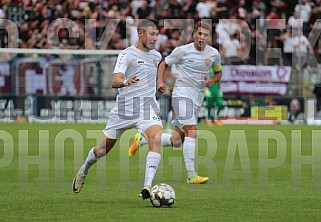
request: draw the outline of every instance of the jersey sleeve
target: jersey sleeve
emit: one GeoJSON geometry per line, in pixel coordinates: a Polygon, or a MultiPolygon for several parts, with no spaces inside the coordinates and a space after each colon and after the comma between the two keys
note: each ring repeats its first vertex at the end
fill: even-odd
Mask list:
{"type": "Polygon", "coordinates": [[[213,66],[220,65],[221,63],[221,57],[219,53],[217,53],[219,52],[215,53],[214,62],[213,61],[213,66]]]}
{"type": "Polygon", "coordinates": [[[128,62],[126,56],[127,58],[127,55],[125,51],[123,51],[119,53],[116,63],[113,74],[117,73],[121,73],[125,74],[126,70],[127,70],[128,64],[127,64],[128,62]]]}
{"type": "Polygon", "coordinates": [[[173,66],[171,65],[176,64],[180,62],[181,61],[184,54],[184,50],[180,47],[176,48],[175,48],[170,55],[168,55],[165,59],[166,64],[170,66],[173,66]]]}

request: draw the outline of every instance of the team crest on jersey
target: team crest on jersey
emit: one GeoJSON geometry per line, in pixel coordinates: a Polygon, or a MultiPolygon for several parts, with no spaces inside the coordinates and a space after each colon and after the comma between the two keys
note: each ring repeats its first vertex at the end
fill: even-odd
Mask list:
{"type": "Polygon", "coordinates": [[[212,62],[211,61],[210,59],[205,59],[204,61],[206,66],[210,66],[212,62]]]}
{"type": "Polygon", "coordinates": [[[158,60],[154,59],[153,58],[153,63],[156,68],[157,68],[158,64],[158,60]]]}

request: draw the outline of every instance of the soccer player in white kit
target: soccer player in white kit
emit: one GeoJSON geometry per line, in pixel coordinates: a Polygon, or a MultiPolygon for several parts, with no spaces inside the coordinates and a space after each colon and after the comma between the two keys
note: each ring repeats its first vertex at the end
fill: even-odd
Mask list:
{"type": "Polygon", "coordinates": [[[137,44],[127,48],[119,54],[115,67],[112,82],[112,86],[118,89],[119,93],[116,99],[116,103],[109,115],[107,122],[106,127],[103,131],[104,135],[100,143],[89,151],[87,158],[74,179],[73,184],[73,191],[78,194],[81,190],[86,176],[90,167],[100,158],[106,155],[113,147],[117,140],[122,134],[127,129],[136,127],[147,139],[149,143],[150,150],[147,156],[144,186],[139,196],[143,199],[150,198],[150,188],[161,159],[160,148],[162,124],[157,114],[159,107],[155,97],[156,91],[157,68],[161,58],[161,54],[154,49],[159,31],[157,22],[149,19],[144,19],[137,26],[139,40],[137,44]]]}
{"type": "MultiPolygon", "coordinates": [[[[176,118],[173,122],[175,126],[176,133],[172,135],[167,133],[163,133],[161,139],[163,146],[169,146],[180,147],[183,141],[183,155],[188,176],[187,183],[192,184],[203,184],[208,181],[208,177],[202,177],[197,174],[194,167],[195,151],[195,144],[197,136],[197,126],[198,116],[204,97],[205,87],[209,87],[220,80],[222,73],[221,61],[219,52],[214,48],[207,44],[211,38],[211,26],[205,22],[196,24],[193,35],[194,41],[189,44],[175,48],[172,53],[168,56],[160,63],[158,71],[158,91],[164,93],[166,89],[163,79],[164,74],[167,67],[175,64],[177,71],[177,79],[172,94],[172,105],[176,118]],[[215,75],[209,79],[209,74],[212,69],[215,75]]],[[[129,157],[134,156],[137,149],[141,146],[148,142],[139,135],[141,134],[136,134],[132,145],[129,150],[129,157]]]]}

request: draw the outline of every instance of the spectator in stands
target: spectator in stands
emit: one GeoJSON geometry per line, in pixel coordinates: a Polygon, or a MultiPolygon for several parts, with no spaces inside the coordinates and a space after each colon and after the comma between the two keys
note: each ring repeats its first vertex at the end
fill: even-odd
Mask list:
{"type": "Polygon", "coordinates": [[[114,4],[114,6],[113,4],[107,13],[108,18],[111,19],[115,19],[120,18],[120,13],[118,5],[114,4]]]}
{"type": "Polygon", "coordinates": [[[85,34],[83,48],[86,49],[91,49],[91,50],[96,48],[96,43],[91,35],[93,35],[91,34],[93,33],[88,30],[85,34]]]}
{"type": "Polygon", "coordinates": [[[250,64],[255,65],[266,65],[267,63],[266,59],[267,57],[266,47],[267,45],[266,40],[263,36],[261,32],[258,30],[256,30],[251,33],[251,41],[250,60],[250,64]]]}
{"type": "Polygon", "coordinates": [[[288,118],[289,122],[293,123],[297,120],[299,115],[301,111],[301,105],[299,100],[295,98],[290,101],[290,110],[288,118]]]}
{"type": "Polygon", "coordinates": [[[314,51],[317,52],[318,52],[317,57],[317,58],[320,63],[321,56],[320,58],[321,46],[321,39],[319,38],[319,34],[321,31],[321,22],[316,20],[321,19],[321,0],[316,0],[314,5],[312,9],[312,12],[310,22],[309,21],[311,31],[309,34],[310,37],[314,39],[317,39],[317,41],[314,47],[314,51]]]}
{"type": "Polygon", "coordinates": [[[111,37],[111,39],[107,47],[107,49],[113,49],[120,50],[126,47],[125,46],[125,45],[123,41],[121,41],[121,38],[119,32],[114,32],[111,37]]]}
{"type": "Polygon", "coordinates": [[[309,0],[302,0],[301,4],[299,3],[296,5],[294,10],[299,13],[299,18],[303,20],[303,32],[306,33],[309,31],[309,22],[311,15],[312,8],[310,3],[309,0]]]}
{"type": "Polygon", "coordinates": [[[230,9],[231,11],[232,7],[228,1],[226,0],[221,0],[221,1],[217,3],[217,5],[214,9],[214,10],[216,13],[216,17],[218,20],[221,19],[225,19],[229,18],[230,14],[230,9]]]}
{"type": "Polygon", "coordinates": [[[271,12],[266,16],[267,23],[269,28],[267,36],[268,48],[275,48],[277,47],[276,42],[276,37],[280,35],[280,31],[278,26],[279,22],[279,19],[281,19],[281,15],[278,12],[276,8],[272,8],[271,12]]]}
{"type": "Polygon", "coordinates": [[[165,29],[163,28],[161,28],[159,32],[158,38],[156,44],[155,43],[155,48],[158,52],[161,47],[162,44],[163,46],[165,42],[168,41],[169,38],[168,37],[166,34],[165,29]]]}
{"type": "Polygon", "coordinates": [[[321,83],[319,83],[315,85],[313,92],[315,95],[317,100],[316,107],[316,113],[315,117],[316,116],[320,113],[321,107],[321,83]]]}
{"type": "Polygon", "coordinates": [[[197,12],[196,8],[198,3],[196,2],[198,1],[190,0],[185,0],[183,4],[183,11],[186,16],[186,18],[194,18],[194,15],[196,15],[196,10],[197,12]]]}
{"type": "Polygon", "coordinates": [[[2,9],[0,9],[0,19],[4,19],[5,17],[5,11],[2,9]]]}
{"type": "Polygon", "coordinates": [[[287,6],[287,5],[286,1],[282,0],[271,0],[270,5],[271,3],[271,7],[276,9],[277,13],[283,18],[285,18],[286,14],[285,16],[285,10],[287,6]]]}
{"type": "MultiPolygon", "coordinates": [[[[161,0],[156,0],[155,5],[152,9],[153,10],[153,14],[157,16],[156,17],[159,19],[162,19],[166,17],[165,13],[166,14],[167,13],[165,9],[166,2],[161,0]]],[[[191,1],[193,0],[189,0],[191,1]]]]}
{"type": "Polygon", "coordinates": [[[224,62],[223,64],[230,65],[235,65],[239,64],[240,58],[240,44],[239,37],[237,33],[233,33],[235,34],[231,34],[228,40],[224,41],[224,42],[222,45],[222,47],[220,53],[222,57],[224,62]]]}
{"type": "Polygon", "coordinates": [[[239,5],[237,8],[235,14],[236,12],[236,14],[237,19],[244,20],[242,21],[247,21],[248,15],[247,9],[246,6],[246,1],[244,0],[240,0],[239,5]]]}
{"type": "Polygon", "coordinates": [[[250,8],[250,26],[252,30],[255,30],[256,28],[256,20],[262,18],[264,18],[265,12],[265,7],[264,3],[262,3],[258,0],[254,0],[250,8]]]}
{"type": "Polygon", "coordinates": [[[288,28],[291,29],[302,29],[303,27],[303,20],[299,18],[299,12],[295,11],[294,11],[292,16],[289,17],[288,21],[287,25],[288,23],[288,28]]]}
{"type": "Polygon", "coordinates": [[[315,0],[315,2],[312,9],[310,21],[310,27],[311,29],[314,23],[315,23],[317,19],[321,19],[321,0],[315,0]]]}
{"type": "Polygon", "coordinates": [[[131,18],[133,17],[129,17],[129,15],[127,11],[126,10],[122,10],[121,9],[119,18],[120,20],[118,24],[118,30],[120,34],[120,38],[121,38],[123,42],[126,42],[127,34],[127,18],[133,19],[131,18]]]}
{"type": "Polygon", "coordinates": [[[142,1],[142,3],[141,7],[138,8],[136,14],[133,16],[137,19],[144,19],[149,17],[152,12],[152,10],[149,6],[147,1],[142,1]]]}
{"type": "MultiPolygon", "coordinates": [[[[238,1],[234,0],[204,0],[200,1],[188,0],[172,0],[168,1],[160,0],[143,0],[145,1],[134,0],[130,1],[126,0],[89,0],[68,0],[64,1],[60,0],[41,1],[23,0],[22,5],[25,11],[24,19],[19,26],[19,37],[20,47],[25,48],[60,48],[61,46],[57,40],[52,40],[53,37],[47,33],[47,29],[52,21],[58,18],[66,18],[74,20],[79,27],[80,35],[78,40],[65,37],[59,40],[64,41],[64,46],[68,48],[83,48],[96,46],[95,42],[100,40],[109,19],[122,19],[116,30],[117,33],[113,36],[108,48],[113,49],[124,47],[126,42],[130,36],[136,36],[136,34],[125,34],[130,29],[124,20],[128,17],[143,18],[147,16],[154,18],[166,18],[170,19],[181,18],[189,18],[193,19],[204,18],[209,18],[213,19],[213,27],[215,30],[218,19],[228,18],[232,15],[237,18],[249,22],[250,28],[255,31],[256,25],[256,19],[265,18],[265,12],[274,9],[281,19],[285,16],[292,15],[288,22],[290,26],[296,27],[300,25],[293,19],[298,18],[304,19],[304,35],[314,24],[317,18],[321,18],[321,0],[302,0],[302,4],[297,4],[290,1],[280,0],[254,0],[250,1],[242,0],[238,1]],[[90,30],[96,34],[98,38],[85,42],[86,38],[84,28],[84,20],[89,18],[97,20],[97,30],[90,30]]],[[[164,48],[178,42],[177,34],[176,30],[173,34],[165,30],[168,37],[168,42],[164,42],[160,49],[165,56],[172,50],[164,48]]],[[[224,25],[218,25],[218,40],[219,44],[230,36],[230,32],[224,31],[224,25]]],[[[10,7],[10,1],[1,1],[0,18],[6,18],[8,7],[10,7]]],[[[276,47],[275,34],[273,30],[269,30],[269,46],[276,47]]],[[[1,47],[6,47],[8,41],[1,31],[0,41],[1,47]]],[[[259,35],[258,39],[262,44],[261,38],[259,35]]],[[[212,42],[216,44],[215,37],[212,42]]],[[[318,31],[318,26],[313,27],[318,31]]],[[[188,41],[185,37],[183,41],[188,41]]],[[[262,22],[261,26],[266,25],[262,22]]],[[[257,56],[256,53],[251,55],[257,56]]]]}
{"type": "Polygon", "coordinates": [[[231,34],[233,34],[231,30],[230,24],[228,20],[229,19],[221,19],[217,25],[215,29],[216,35],[217,33],[217,41],[219,45],[223,45],[225,41],[227,41],[230,37],[231,34]]]}
{"type": "Polygon", "coordinates": [[[98,5],[98,4],[94,6],[94,8],[93,12],[90,17],[90,19],[96,19],[98,22],[98,24],[102,22],[103,21],[108,19],[108,15],[107,11],[103,9],[100,5],[98,5]]]}
{"type": "Polygon", "coordinates": [[[280,39],[281,32],[279,28],[279,24],[281,17],[280,13],[278,12],[276,8],[272,8],[270,13],[266,16],[267,28],[268,28],[267,33],[267,56],[268,60],[267,64],[272,65],[276,65],[280,63],[279,59],[275,58],[274,59],[273,53],[276,51],[273,49],[278,48],[278,42],[280,39]]]}
{"type": "Polygon", "coordinates": [[[198,18],[209,18],[211,17],[211,13],[214,8],[215,10],[215,8],[217,4],[215,0],[203,0],[199,2],[198,2],[196,6],[196,10],[198,14],[198,18]]]}
{"type": "Polygon", "coordinates": [[[292,66],[292,60],[293,46],[293,42],[292,29],[288,29],[285,33],[281,35],[281,39],[283,42],[283,64],[286,66],[292,66]]]}
{"type": "Polygon", "coordinates": [[[295,67],[299,70],[305,66],[307,61],[306,60],[309,55],[309,53],[311,54],[315,53],[313,51],[313,49],[309,41],[305,35],[304,36],[301,30],[297,30],[293,39],[293,52],[295,56],[294,59],[295,59],[293,63],[297,65],[295,67]]]}
{"type": "Polygon", "coordinates": [[[138,0],[132,0],[130,5],[131,9],[131,13],[133,16],[137,14],[137,10],[143,5],[144,1],[138,0]]]}
{"type": "Polygon", "coordinates": [[[182,6],[179,0],[171,0],[167,2],[165,6],[165,10],[168,11],[167,17],[165,18],[172,19],[184,19],[184,17],[182,11],[182,6]]]}

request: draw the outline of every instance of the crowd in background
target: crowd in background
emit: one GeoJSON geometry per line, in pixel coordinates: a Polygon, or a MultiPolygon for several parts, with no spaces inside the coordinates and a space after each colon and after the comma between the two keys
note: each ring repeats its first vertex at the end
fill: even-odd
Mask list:
{"type": "Polygon", "coordinates": [[[14,25],[9,23],[0,32],[0,47],[8,47],[8,43],[15,44],[21,48],[40,48],[93,49],[123,49],[137,41],[136,30],[137,19],[148,18],[160,20],[162,26],[156,47],[164,56],[168,55],[175,46],[190,43],[193,29],[190,20],[210,19],[213,27],[212,45],[220,50],[223,60],[223,64],[251,64],[264,65],[283,64],[288,65],[292,63],[292,53],[305,57],[314,53],[319,58],[319,34],[317,30],[321,30],[321,24],[316,22],[321,16],[321,0],[296,0],[292,1],[278,0],[205,0],[198,1],[192,0],[108,0],[0,0],[0,18],[10,20],[17,24],[19,32],[19,38],[6,34],[14,29],[14,25]],[[275,52],[266,48],[277,48],[283,49],[283,59],[270,59],[275,52]],[[316,43],[312,46],[307,38],[310,34],[315,35],[316,43]],[[279,19],[283,19],[287,26],[283,27],[279,19]],[[264,33],[265,28],[269,26],[270,30],[264,33]],[[295,19],[302,19],[302,23],[295,19]],[[118,23],[116,19],[121,19],[118,23]],[[66,19],[55,20],[58,18],[66,19]]]}

